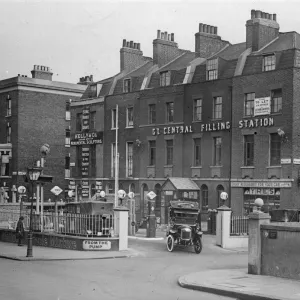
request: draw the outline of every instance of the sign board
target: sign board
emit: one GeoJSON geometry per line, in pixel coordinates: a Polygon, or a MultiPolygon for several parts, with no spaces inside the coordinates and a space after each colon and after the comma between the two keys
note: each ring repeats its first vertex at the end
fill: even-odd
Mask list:
{"type": "Polygon", "coordinates": [[[293,164],[300,164],[300,159],[298,159],[294,158],[293,160],[293,164]]]}
{"type": "Polygon", "coordinates": [[[152,191],[151,191],[147,194],[147,198],[148,196],[150,200],[154,199],[157,195],[152,191]]]}
{"type": "Polygon", "coordinates": [[[258,98],[254,99],[254,116],[265,115],[269,115],[270,113],[270,98],[272,97],[264,97],[262,98],[258,98]]]}
{"type": "Polygon", "coordinates": [[[18,188],[18,192],[19,194],[23,194],[26,193],[26,188],[23,186],[19,186],[18,188]]]}
{"type": "Polygon", "coordinates": [[[291,158],[282,158],[281,160],[281,164],[290,164],[291,162],[291,158]]]}
{"type": "Polygon", "coordinates": [[[270,181],[269,182],[247,181],[234,181],[236,182],[231,182],[231,187],[255,187],[260,188],[258,187],[264,188],[262,187],[269,188],[291,188],[292,185],[291,182],[284,182],[278,181],[274,182],[270,181]]]}
{"type": "Polygon", "coordinates": [[[28,173],[21,171],[17,171],[19,172],[12,172],[12,175],[19,175],[23,176],[27,174],[28,173]]]}
{"type": "Polygon", "coordinates": [[[103,140],[103,132],[96,132],[92,131],[94,132],[77,133],[72,135],[71,140],[70,142],[71,146],[85,145],[102,144],[103,140]]]}
{"type": "Polygon", "coordinates": [[[54,186],[51,190],[52,193],[57,196],[63,191],[60,187],[56,186],[54,186]]]}
{"type": "Polygon", "coordinates": [[[109,241],[85,240],[83,242],[83,250],[110,250],[111,248],[111,242],[109,241]]]}
{"type": "Polygon", "coordinates": [[[272,231],[270,230],[268,234],[269,239],[277,239],[277,231],[273,230],[272,231]]]}

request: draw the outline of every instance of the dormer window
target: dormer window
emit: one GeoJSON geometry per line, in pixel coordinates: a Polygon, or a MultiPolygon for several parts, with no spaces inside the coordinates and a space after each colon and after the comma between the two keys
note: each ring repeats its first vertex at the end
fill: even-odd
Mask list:
{"type": "Polygon", "coordinates": [[[131,92],[131,79],[124,79],[123,84],[123,89],[124,93],[128,93],[131,92]]]}
{"type": "Polygon", "coordinates": [[[275,54],[270,54],[272,55],[267,55],[263,57],[263,71],[268,71],[275,70],[275,66],[276,60],[275,54]]]}
{"type": "Polygon", "coordinates": [[[207,80],[214,80],[218,79],[218,59],[207,60],[207,80]]]}
{"type": "Polygon", "coordinates": [[[170,74],[171,75],[169,71],[164,71],[166,72],[161,72],[160,75],[160,86],[169,86],[170,84],[170,76],[171,78],[170,74]]]}

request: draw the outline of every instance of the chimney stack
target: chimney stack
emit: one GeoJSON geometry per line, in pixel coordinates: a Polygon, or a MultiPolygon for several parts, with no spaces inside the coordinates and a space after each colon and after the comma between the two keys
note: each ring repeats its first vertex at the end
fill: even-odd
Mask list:
{"type": "Polygon", "coordinates": [[[47,80],[48,80],[52,81],[52,77],[53,73],[52,73],[50,68],[45,66],[38,65],[34,65],[34,67],[32,71],[31,70],[32,78],[47,80]]]}
{"type": "Polygon", "coordinates": [[[92,83],[93,83],[93,75],[88,75],[90,76],[85,76],[80,78],[78,83],[76,84],[84,85],[88,85],[92,83]]]}
{"type": "Polygon", "coordinates": [[[279,34],[279,25],[276,20],[276,14],[271,14],[257,10],[251,10],[251,19],[246,22],[246,47],[248,48],[252,47],[252,51],[257,51],[276,38],[279,34]]]}
{"type": "Polygon", "coordinates": [[[220,36],[217,35],[218,31],[217,27],[210,25],[199,23],[199,30],[200,31],[195,34],[195,48],[196,56],[199,57],[206,58],[212,55],[217,52],[228,44],[230,43],[222,40],[220,36]]]}

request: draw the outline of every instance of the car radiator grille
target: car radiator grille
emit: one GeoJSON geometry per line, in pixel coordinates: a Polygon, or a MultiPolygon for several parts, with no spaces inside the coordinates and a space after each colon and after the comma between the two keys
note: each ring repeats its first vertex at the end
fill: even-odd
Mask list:
{"type": "Polygon", "coordinates": [[[182,230],[181,233],[181,239],[183,239],[187,240],[191,238],[191,231],[182,230]]]}

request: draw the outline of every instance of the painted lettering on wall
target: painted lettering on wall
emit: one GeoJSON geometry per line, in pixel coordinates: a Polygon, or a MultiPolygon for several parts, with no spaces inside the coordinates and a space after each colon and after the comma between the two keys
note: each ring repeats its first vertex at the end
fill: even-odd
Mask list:
{"type": "Polygon", "coordinates": [[[231,125],[229,121],[225,122],[220,122],[204,124],[201,124],[201,132],[206,131],[215,131],[226,130],[230,129],[231,125]]]}
{"type": "Polygon", "coordinates": [[[239,123],[239,127],[240,129],[245,128],[264,127],[271,126],[275,125],[274,124],[274,119],[272,118],[263,118],[259,119],[248,119],[240,120],[239,123]]]}

